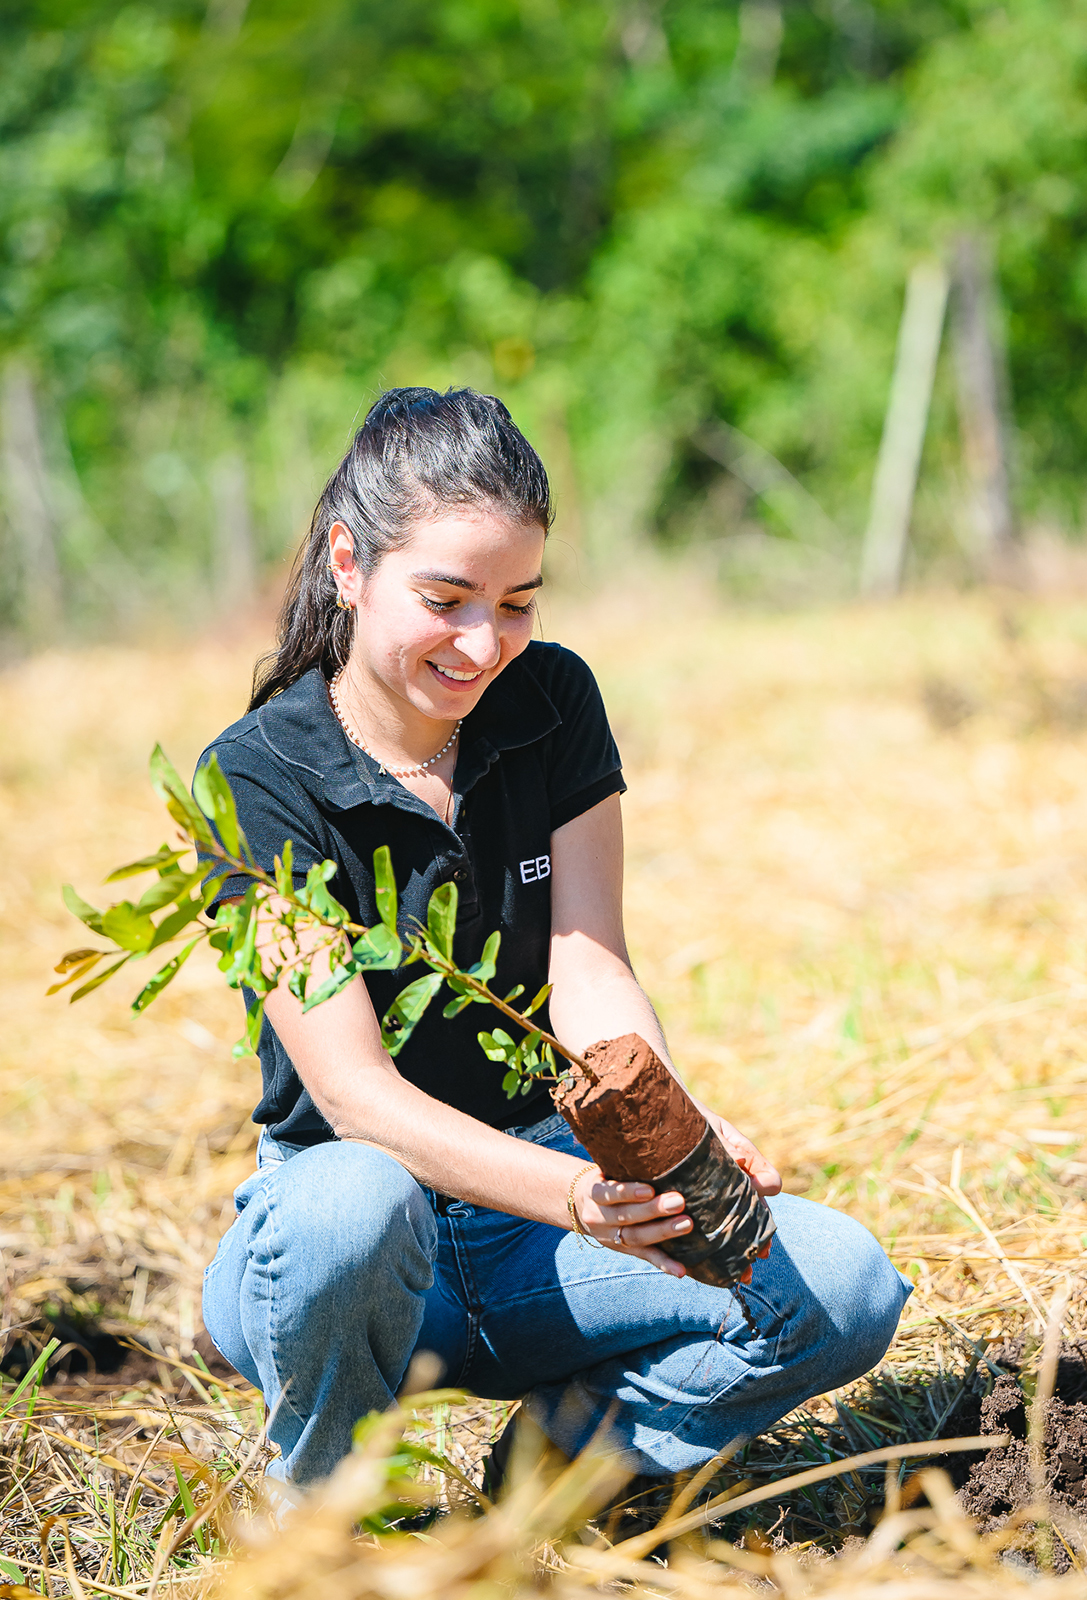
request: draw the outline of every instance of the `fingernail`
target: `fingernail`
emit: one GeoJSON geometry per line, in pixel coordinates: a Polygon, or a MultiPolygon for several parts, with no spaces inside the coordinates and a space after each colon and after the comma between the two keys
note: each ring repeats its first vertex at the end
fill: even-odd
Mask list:
{"type": "Polygon", "coordinates": [[[661,1203],[662,1210],[665,1214],[672,1213],[682,1210],[685,1203],[681,1196],[666,1196],[661,1203]]]}
{"type": "Polygon", "coordinates": [[[635,1191],[635,1199],[642,1200],[652,1198],[654,1192],[651,1187],[644,1185],[637,1185],[635,1191]]]}
{"type": "Polygon", "coordinates": [[[690,1218],[682,1218],[673,1223],[673,1232],[686,1232],[691,1228],[692,1224],[690,1218]]]}

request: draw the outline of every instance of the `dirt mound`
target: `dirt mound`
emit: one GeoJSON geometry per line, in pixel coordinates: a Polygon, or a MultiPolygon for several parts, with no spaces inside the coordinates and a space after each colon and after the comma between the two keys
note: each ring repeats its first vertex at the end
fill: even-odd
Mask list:
{"type": "MultiPolygon", "coordinates": [[[[985,1533],[1001,1528],[1012,1515],[1031,1503],[1035,1496],[1028,1439],[1030,1401],[1017,1375],[1025,1357],[1022,1343],[991,1350],[991,1359],[1006,1371],[980,1403],[979,1425],[981,1434],[1012,1434],[1011,1442],[971,1461],[959,1494],[963,1507],[985,1533]]],[[[1087,1514],[1087,1359],[1080,1345],[1066,1345],[1061,1350],[1054,1396],[1046,1406],[1043,1451],[1045,1493],[1051,1502],[1082,1518],[1087,1514]]],[[[1058,1571],[1068,1563],[1059,1541],[1053,1555],[1058,1571]]],[[[1026,1543],[1030,1542],[1029,1529],[1024,1529],[1026,1543]]]]}

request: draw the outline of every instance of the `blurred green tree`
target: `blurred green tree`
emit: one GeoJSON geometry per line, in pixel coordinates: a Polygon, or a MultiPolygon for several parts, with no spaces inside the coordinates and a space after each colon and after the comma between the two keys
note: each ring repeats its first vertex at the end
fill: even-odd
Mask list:
{"type": "MultiPolygon", "coordinates": [[[[359,410],[388,383],[466,381],[502,392],[555,468],[567,531],[594,555],[639,538],[718,539],[759,526],[852,565],[865,510],[906,274],[919,253],[950,251],[965,228],[990,242],[1003,292],[1023,507],[1076,520],[1087,408],[1082,388],[1085,0],[531,0],[403,0],[398,7],[276,0],[12,0],[0,16],[0,465],[4,516],[0,627],[23,634],[133,620],[164,591],[180,616],[228,608],[290,544],[359,410]],[[801,480],[828,516],[759,488],[740,449],[708,447],[722,424],[801,480]]],[[[960,531],[957,428],[949,377],[940,374],[917,519],[921,549],[949,548],[960,531]]]]}

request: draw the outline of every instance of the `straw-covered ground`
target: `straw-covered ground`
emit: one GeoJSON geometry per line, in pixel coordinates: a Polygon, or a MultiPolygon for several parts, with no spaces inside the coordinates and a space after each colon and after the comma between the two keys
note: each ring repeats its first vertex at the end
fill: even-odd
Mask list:
{"type": "Polygon", "coordinates": [[[627,767],[628,918],[635,961],[692,1084],[754,1137],[783,1170],[787,1187],[844,1208],[868,1223],[917,1284],[898,1338],[877,1380],[813,1403],[700,1483],[680,1487],[665,1555],[641,1523],[613,1512],[570,1534],[612,1492],[596,1463],[526,1476],[496,1512],[469,1518],[480,1458],[505,1408],[443,1401],[381,1424],[306,1516],[275,1537],[257,1511],[263,1450],[257,1397],[209,1361],[199,1322],[199,1277],[253,1156],[254,1066],[231,1059],[240,1006],[208,962],[195,962],[141,1019],[110,986],[73,1007],[44,995],[55,959],[84,938],[58,899],[65,880],[93,900],[107,870],[158,845],[170,830],[144,775],[156,739],[186,771],[204,742],[241,711],[259,627],[181,647],[47,653],[0,676],[0,929],[4,1014],[0,1038],[0,1360],[10,1375],[0,1393],[0,1594],[194,1594],[225,1581],[231,1595],[464,1597],[614,1589],[695,1599],[741,1583],[800,1593],[1083,1594],[1087,1544],[1077,1519],[1087,1461],[1086,1281],[1087,1207],[1087,607],[1078,602],[929,598],[894,605],[765,617],[716,609],[697,575],[675,573],[592,602],[552,604],[543,622],[598,670],[627,767]],[[844,1457],[1007,1428],[1016,1437],[991,1455],[946,1454],[933,1476],[920,1456],[838,1470],[844,1457]],[[455,1507],[428,1528],[376,1538],[383,1506],[413,1492],[455,1507]],[[389,1442],[402,1424],[442,1458],[405,1489],[410,1454],[389,1442]],[[822,1465],[836,1476],[786,1490],[781,1480],[822,1465]]]}

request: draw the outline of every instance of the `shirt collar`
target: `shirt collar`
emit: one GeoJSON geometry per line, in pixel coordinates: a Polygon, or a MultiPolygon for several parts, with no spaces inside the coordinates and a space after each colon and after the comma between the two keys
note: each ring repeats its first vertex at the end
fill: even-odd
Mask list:
{"type": "MultiPolygon", "coordinates": [[[[317,666],[258,710],[258,725],[267,744],[282,759],[305,774],[304,787],[336,810],[347,810],[362,804],[392,803],[402,809],[428,812],[430,808],[388,774],[380,774],[377,764],[349,742],[330,704],[323,674],[317,666]]],[[[543,738],[561,724],[561,715],[530,669],[530,658],[538,647],[530,644],[525,654],[512,662],[485,692],[477,706],[464,720],[454,781],[455,791],[464,794],[485,774],[504,750],[519,748],[543,738]]]]}

